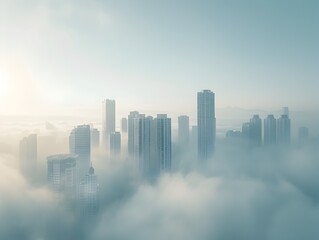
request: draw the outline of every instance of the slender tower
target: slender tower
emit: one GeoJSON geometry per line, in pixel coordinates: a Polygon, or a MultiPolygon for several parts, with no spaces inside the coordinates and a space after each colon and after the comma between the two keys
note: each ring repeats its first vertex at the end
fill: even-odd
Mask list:
{"type": "Polygon", "coordinates": [[[132,111],[128,116],[128,153],[132,156],[134,153],[134,121],[137,121],[134,119],[138,119],[140,116],[139,112],[135,111],[132,111]]]}
{"type": "Polygon", "coordinates": [[[160,172],[163,172],[170,171],[172,166],[172,154],[171,147],[172,149],[171,138],[171,118],[168,118],[166,114],[157,114],[157,116],[155,119],[155,128],[156,140],[155,145],[156,157],[158,164],[160,167],[160,172]]]}
{"type": "Polygon", "coordinates": [[[277,120],[277,143],[281,145],[289,145],[291,141],[291,122],[289,116],[284,114],[278,119],[277,120]]]}
{"type": "Polygon", "coordinates": [[[102,134],[103,150],[107,150],[109,149],[110,141],[110,134],[114,132],[115,132],[115,123],[116,119],[115,108],[115,100],[105,99],[107,100],[103,101],[102,108],[103,115],[102,134]]]}
{"type": "Polygon", "coordinates": [[[88,125],[79,125],[71,131],[71,133],[69,137],[69,143],[70,153],[78,155],[76,167],[77,173],[77,181],[79,182],[85,175],[90,166],[91,148],[91,135],[90,126],[88,125]]]}
{"type": "Polygon", "coordinates": [[[204,90],[197,93],[197,108],[198,142],[198,152],[199,158],[203,160],[207,160],[211,158],[214,152],[215,145],[216,131],[215,105],[215,95],[212,91],[208,90],[204,90]]]}
{"type": "Polygon", "coordinates": [[[275,145],[276,143],[276,120],[274,116],[274,115],[270,114],[272,115],[268,115],[266,119],[264,119],[264,145],[275,145]]]}

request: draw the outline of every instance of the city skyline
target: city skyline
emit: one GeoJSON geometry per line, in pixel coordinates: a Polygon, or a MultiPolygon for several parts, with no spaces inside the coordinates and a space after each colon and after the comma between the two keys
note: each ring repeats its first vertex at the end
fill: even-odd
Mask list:
{"type": "Polygon", "coordinates": [[[319,240],[319,106],[318,102],[319,76],[319,0],[313,0],[46,0],[0,0],[0,240],[164,240],[319,240]]]}

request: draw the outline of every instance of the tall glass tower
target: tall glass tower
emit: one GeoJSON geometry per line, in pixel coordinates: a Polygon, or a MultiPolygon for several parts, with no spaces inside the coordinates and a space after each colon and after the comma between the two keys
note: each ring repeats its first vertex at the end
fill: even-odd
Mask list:
{"type": "Polygon", "coordinates": [[[91,148],[91,135],[90,126],[88,125],[80,125],[75,128],[72,131],[70,135],[69,140],[70,153],[78,155],[77,162],[77,178],[78,182],[84,177],[88,170],[90,166],[91,148]]]}
{"type": "Polygon", "coordinates": [[[115,110],[115,100],[105,99],[107,100],[103,101],[102,108],[102,114],[103,112],[102,119],[102,140],[103,148],[101,149],[107,150],[109,149],[110,143],[110,134],[114,132],[115,132],[116,115],[115,110]]]}
{"type": "Polygon", "coordinates": [[[215,95],[212,91],[208,90],[204,90],[197,93],[197,108],[198,142],[198,154],[199,158],[203,160],[207,160],[211,158],[214,152],[216,135],[216,129],[215,106],[215,95]]]}
{"type": "Polygon", "coordinates": [[[268,115],[266,119],[264,119],[264,144],[267,145],[275,145],[276,143],[276,120],[274,116],[274,115],[270,114],[272,115],[268,115]]]}

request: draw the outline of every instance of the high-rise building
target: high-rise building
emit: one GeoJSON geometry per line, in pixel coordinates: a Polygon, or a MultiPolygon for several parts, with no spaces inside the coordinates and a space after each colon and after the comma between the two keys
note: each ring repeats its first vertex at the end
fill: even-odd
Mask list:
{"type": "Polygon", "coordinates": [[[136,111],[131,111],[128,117],[128,153],[132,156],[134,153],[134,119],[138,119],[140,114],[136,111]]]}
{"type": "Polygon", "coordinates": [[[132,132],[133,137],[134,135],[133,144],[133,153],[132,155],[135,161],[138,166],[139,172],[143,177],[150,178],[154,178],[162,172],[171,170],[171,125],[171,119],[167,118],[167,114],[158,114],[155,119],[149,116],[147,117],[143,114],[139,114],[139,116],[133,119],[132,132]]]}
{"type": "Polygon", "coordinates": [[[121,133],[119,132],[113,132],[115,133],[111,133],[110,138],[110,152],[112,156],[115,156],[120,154],[121,152],[121,133]]]}
{"type": "Polygon", "coordinates": [[[198,125],[197,123],[198,129],[198,154],[200,159],[206,160],[211,158],[214,152],[215,145],[216,131],[215,105],[215,96],[213,92],[209,90],[205,90],[197,93],[197,119],[198,125]]]}
{"type": "Polygon", "coordinates": [[[61,155],[55,155],[47,157],[47,177],[49,186],[53,191],[58,192],[62,192],[67,194],[71,196],[75,194],[76,190],[76,161],[77,155],[71,154],[63,154],[61,155]]]}
{"type": "Polygon", "coordinates": [[[250,128],[251,130],[250,122],[245,122],[247,123],[243,123],[242,128],[242,135],[243,139],[247,140],[249,143],[250,139],[250,133],[251,135],[250,131],[251,132],[250,128]]]}
{"type": "Polygon", "coordinates": [[[276,143],[276,136],[277,132],[276,127],[276,120],[274,116],[274,115],[270,114],[272,115],[268,115],[266,119],[264,119],[264,144],[267,145],[275,145],[276,143]]]}
{"type": "Polygon", "coordinates": [[[122,118],[121,121],[121,129],[122,133],[127,133],[127,130],[128,126],[127,128],[128,123],[127,118],[122,118]]]}
{"type": "Polygon", "coordinates": [[[262,122],[259,116],[257,114],[252,117],[249,122],[243,124],[242,127],[242,138],[246,140],[250,147],[257,147],[261,146],[262,142],[262,122]]]}
{"type": "Polygon", "coordinates": [[[156,158],[158,162],[160,167],[160,171],[170,171],[172,166],[172,155],[171,146],[172,148],[171,139],[171,119],[166,116],[168,115],[164,114],[158,114],[156,118],[155,118],[156,150],[156,158]]]}
{"type": "Polygon", "coordinates": [[[103,100],[102,109],[103,114],[102,123],[102,140],[103,148],[104,150],[108,150],[110,141],[110,134],[114,132],[115,132],[116,114],[115,110],[116,108],[115,103],[116,105],[115,100],[111,100],[107,99],[104,102],[103,100]]]}
{"type": "Polygon", "coordinates": [[[291,141],[291,122],[288,115],[283,115],[278,119],[277,120],[277,143],[283,145],[289,145],[291,141]]]}
{"type": "Polygon", "coordinates": [[[28,179],[33,181],[37,175],[37,136],[36,134],[32,134],[28,136],[23,138],[20,142],[19,146],[20,164],[20,168],[23,175],[28,179]]]}
{"type": "Polygon", "coordinates": [[[98,212],[99,207],[98,192],[99,187],[96,174],[95,173],[94,168],[91,166],[88,172],[81,181],[79,185],[78,191],[79,209],[82,216],[89,216],[96,215],[98,212]]]}
{"type": "Polygon", "coordinates": [[[250,120],[250,136],[251,144],[258,147],[262,145],[262,121],[259,115],[255,114],[250,120]]]}
{"type": "Polygon", "coordinates": [[[283,107],[282,110],[282,115],[287,115],[289,118],[289,108],[287,107],[283,107]]]}
{"type": "Polygon", "coordinates": [[[90,126],[88,125],[79,125],[71,131],[70,138],[69,136],[69,141],[70,153],[78,155],[77,162],[77,178],[78,182],[84,177],[87,172],[87,169],[89,169],[91,160],[90,158],[91,156],[91,135],[90,126]]]}
{"type": "Polygon", "coordinates": [[[95,149],[99,148],[100,144],[100,133],[98,129],[96,128],[92,128],[90,129],[91,133],[91,149],[97,148],[95,149]]]}
{"type": "Polygon", "coordinates": [[[147,117],[146,118],[144,114],[140,114],[138,118],[134,118],[133,123],[133,133],[134,137],[133,142],[133,156],[136,163],[138,164],[139,172],[142,176],[147,177],[151,177],[153,173],[152,165],[152,161],[156,161],[153,147],[155,146],[154,137],[154,121],[152,117],[147,117]]]}
{"type": "Polygon", "coordinates": [[[178,117],[178,139],[179,145],[183,147],[187,147],[189,143],[189,117],[184,115],[178,117]]]}

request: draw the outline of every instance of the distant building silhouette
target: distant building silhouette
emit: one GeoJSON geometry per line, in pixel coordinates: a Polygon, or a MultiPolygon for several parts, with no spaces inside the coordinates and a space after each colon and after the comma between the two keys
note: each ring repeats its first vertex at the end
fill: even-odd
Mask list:
{"type": "Polygon", "coordinates": [[[183,147],[187,147],[189,144],[189,117],[184,115],[178,117],[178,139],[179,145],[183,147]]]}
{"type": "Polygon", "coordinates": [[[110,150],[111,156],[116,156],[120,155],[121,151],[121,133],[119,132],[113,132],[115,133],[111,133],[110,138],[110,150]]]}
{"type": "Polygon", "coordinates": [[[278,119],[277,120],[277,140],[278,144],[283,145],[289,145],[291,141],[291,122],[288,116],[289,115],[283,115],[278,119]]]}
{"type": "Polygon", "coordinates": [[[71,131],[70,138],[69,136],[69,141],[70,153],[78,155],[77,162],[77,178],[78,182],[83,178],[90,166],[91,158],[91,135],[90,126],[88,125],[79,125],[71,131]]]}
{"type": "Polygon", "coordinates": [[[250,141],[251,130],[251,126],[250,122],[245,122],[247,123],[243,123],[242,126],[242,137],[248,141],[250,141]]]}
{"type": "Polygon", "coordinates": [[[287,107],[283,107],[282,110],[282,115],[287,115],[289,118],[289,108],[287,107]]]}
{"type": "Polygon", "coordinates": [[[73,154],[63,154],[59,155],[55,155],[47,157],[47,177],[49,186],[53,191],[57,192],[64,193],[70,196],[74,196],[76,192],[76,161],[77,155],[73,154]]]}
{"type": "Polygon", "coordinates": [[[122,133],[127,133],[127,129],[128,127],[127,124],[128,126],[128,122],[127,118],[122,118],[121,121],[121,129],[122,133]]]}
{"type": "Polygon", "coordinates": [[[259,116],[260,115],[255,114],[251,120],[250,118],[250,138],[251,142],[253,145],[258,147],[262,145],[262,121],[259,116]]]}
{"type": "Polygon", "coordinates": [[[160,172],[167,171],[171,170],[171,120],[166,114],[158,114],[156,118],[150,116],[146,117],[144,114],[140,114],[132,120],[132,124],[133,122],[131,133],[133,137],[133,151],[132,156],[138,166],[139,171],[141,175],[147,178],[154,178],[160,174],[160,172]]]}
{"type": "Polygon", "coordinates": [[[226,138],[233,138],[240,139],[242,137],[242,133],[243,132],[234,130],[230,130],[226,132],[226,138]]]}
{"type": "Polygon", "coordinates": [[[277,138],[276,133],[277,135],[276,120],[273,114],[269,115],[268,115],[266,119],[264,119],[264,145],[275,145],[277,140],[276,140],[277,138]]]}
{"type": "Polygon", "coordinates": [[[116,114],[116,105],[115,100],[106,99],[104,102],[103,100],[102,109],[103,114],[102,119],[102,139],[103,149],[105,150],[109,150],[110,136],[111,133],[115,132],[116,114]]]}
{"type": "Polygon", "coordinates": [[[89,216],[96,215],[98,212],[99,206],[99,202],[98,195],[99,187],[96,174],[94,168],[91,166],[88,172],[81,181],[79,185],[78,191],[79,209],[82,216],[89,216]]]}
{"type": "Polygon", "coordinates": [[[205,90],[197,93],[197,109],[198,143],[198,154],[200,159],[206,160],[211,158],[214,152],[215,145],[216,131],[215,105],[215,96],[213,92],[209,90],[205,90]]]}
{"type": "Polygon", "coordinates": [[[100,133],[98,129],[96,128],[92,128],[90,129],[91,135],[91,149],[96,148],[96,149],[99,148],[100,144],[100,133]]]}
{"type": "Polygon", "coordinates": [[[133,154],[135,161],[138,165],[138,168],[141,175],[145,177],[151,177],[159,173],[159,165],[156,170],[156,148],[155,129],[154,120],[151,116],[147,117],[146,118],[144,114],[140,114],[138,118],[134,118],[133,125],[133,132],[134,137],[133,142],[134,147],[133,150],[133,154]]]}
{"type": "Polygon", "coordinates": [[[134,153],[134,119],[138,119],[140,114],[136,111],[131,111],[128,117],[128,152],[131,157],[134,153]]]}
{"type": "Polygon", "coordinates": [[[172,166],[172,155],[171,146],[172,148],[171,139],[171,119],[166,116],[168,115],[164,114],[158,114],[156,118],[155,118],[156,140],[156,150],[158,162],[160,163],[160,170],[163,171],[170,171],[172,166]]]}
{"type": "Polygon", "coordinates": [[[32,134],[26,137],[25,137],[20,141],[19,148],[20,164],[20,168],[22,173],[27,179],[32,181],[36,180],[37,172],[37,136],[36,134],[32,134]]]}
{"type": "Polygon", "coordinates": [[[256,114],[251,118],[249,122],[243,124],[242,127],[242,138],[246,140],[250,147],[260,147],[262,143],[262,122],[259,116],[259,115],[256,114]]]}

